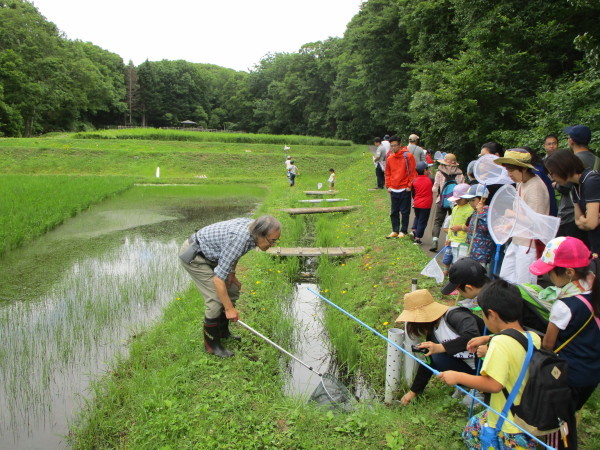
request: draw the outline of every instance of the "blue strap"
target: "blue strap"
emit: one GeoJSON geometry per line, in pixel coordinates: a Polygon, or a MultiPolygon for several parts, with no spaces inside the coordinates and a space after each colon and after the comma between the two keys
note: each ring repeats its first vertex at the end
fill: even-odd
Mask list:
{"type": "Polygon", "coordinates": [[[533,344],[533,340],[531,337],[529,332],[526,333],[528,343],[527,350],[525,359],[519,375],[507,399],[501,415],[497,423],[496,428],[499,432],[501,430],[502,426],[517,395],[521,386],[527,371],[533,352],[534,345],[533,344]]]}

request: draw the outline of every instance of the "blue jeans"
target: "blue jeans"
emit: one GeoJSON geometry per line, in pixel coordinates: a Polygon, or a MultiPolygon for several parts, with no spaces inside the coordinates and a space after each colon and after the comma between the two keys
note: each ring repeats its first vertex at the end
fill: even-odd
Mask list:
{"type": "Polygon", "coordinates": [[[292,173],[289,174],[290,186],[294,186],[295,184],[295,180],[296,174],[292,173]]]}
{"type": "Polygon", "coordinates": [[[411,201],[411,196],[409,191],[405,190],[401,192],[390,192],[391,206],[390,218],[393,232],[401,232],[406,234],[408,230],[411,201]],[[400,213],[402,216],[402,226],[400,229],[400,213]]]}

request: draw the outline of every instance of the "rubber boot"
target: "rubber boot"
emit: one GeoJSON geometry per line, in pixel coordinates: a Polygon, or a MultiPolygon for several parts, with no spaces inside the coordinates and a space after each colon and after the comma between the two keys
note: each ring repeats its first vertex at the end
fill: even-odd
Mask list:
{"type": "Polygon", "coordinates": [[[220,340],[221,340],[221,335],[219,325],[219,319],[211,319],[205,318],[204,323],[203,336],[204,334],[204,344],[207,352],[223,358],[232,357],[233,353],[222,347],[220,340]]]}
{"type": "Polygon", "coordinates": [[[232,335],[229,330],[229,325],[230,321],[228,320],[224,311],[220,315],[219,320],[220,335],[222,339],[226,339],[230,338],[239,341],[241,341],[241,336],[237,335],[232,335]]]}

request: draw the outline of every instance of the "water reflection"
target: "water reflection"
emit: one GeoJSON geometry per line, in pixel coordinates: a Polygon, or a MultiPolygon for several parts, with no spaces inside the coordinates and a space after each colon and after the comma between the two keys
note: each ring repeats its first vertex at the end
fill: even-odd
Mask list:
{"type": "Polygon", "coordinates": [[[181,199],[165,196],[166,187],[156,196],[152,196],[147,188],[137,188],[123,196],[97,206],[66,223],[25,248],[11,253],[0,259],[0,280],[5,295],[0,304],[0,448],[65,448],[62,436],[68,432],[67,420],[81,407],[81,397],[86,395],[90,380],[105,369],[117,353],[126,353],[128,341],[159,316],[163,306],[190,285],[189,277],[177,264],[177,251],[181,240],[194,229],[209,223],[247,214],[255,199],[243,198],[238,201],[220,198],[202,202],[198,197],[181,199]]]}

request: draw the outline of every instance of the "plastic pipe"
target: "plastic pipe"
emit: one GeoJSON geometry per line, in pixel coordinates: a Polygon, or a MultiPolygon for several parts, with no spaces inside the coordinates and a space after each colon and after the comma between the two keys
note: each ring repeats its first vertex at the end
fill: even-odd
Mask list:
{"type": "Polygon", "coordinates": [[[388,338],[391,343],[388,343],[387,350],[386,380],[384,402],[391,405],[394,392],[397,391],[401,378],[402,370],[402,352],[397,348],[402,346],[405,336],[404,330],[397,328],[390,328],[388,331],[388,338]]]}

